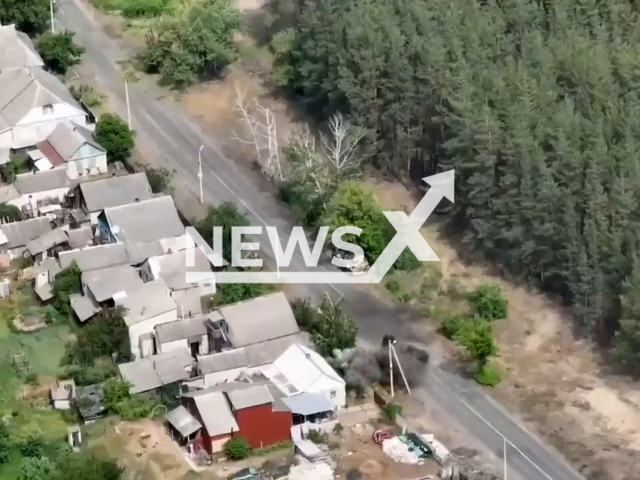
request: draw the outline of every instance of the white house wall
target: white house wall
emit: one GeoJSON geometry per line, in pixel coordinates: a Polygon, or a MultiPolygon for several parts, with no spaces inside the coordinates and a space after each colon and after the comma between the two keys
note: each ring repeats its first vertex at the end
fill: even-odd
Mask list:
{"type": "Polygon", "coordinates": [[[339,409],[344,408],[346,404],[346,393],[345,384],[332,379],[326,376],[322,376],[306,389],[305,392],[311,392],[325,395],[333,404],[334,408],[339,409]],[[332,392],[336,393],[332,396],[332,392]]]}
{"type": "MultiPolygon", "coordinates": [[[[159,353],[164,353],[175,350],[184,349],[190,349],[190,343],[189,339],[179,339],[181,340],[159,344],[158,349],[159,353]]],[[[207,355],[209,352],[209,344],[207,335],[204,335],[199,338],[200,343],[200,347],[198,355],[207,355]]]]}
{"type": "Polygon", "coordinates": [[[67,174],[71,180],[80,177],[91,175],[98,175],[107,171],[107,159],[106,154],[100,154],[100,155],[73,160],[69,161],[67,164],[67,174]]]}
{"type": "Polygon", "coordinates": [[[139,346],[140,341],[139,340],[140,336],[154,331],[155,326],[177,320],[177,309],[173,309],[169,311],[133,325],[129,327],[129,336],[132,355],[137,359],[141,358],[141,354],[139,346]]]}

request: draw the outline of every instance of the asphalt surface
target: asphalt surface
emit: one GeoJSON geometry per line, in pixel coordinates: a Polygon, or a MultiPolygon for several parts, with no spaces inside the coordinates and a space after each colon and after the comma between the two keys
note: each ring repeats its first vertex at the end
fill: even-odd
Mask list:
{"type": "MultiPolygon", "coordinates": [[[[167,160],[191,191],[198,193],[197,152],[202,145],[204,201],[211,204],[232,201],[245,208],[255,225],[280,226],[283,232],[295,224],[289,212],[264,185],[264,180],[255,172],[224,154],[224,145],[230,140],[205,133],[177,107],[159,99],[158,91],[133,83],[129,87],[132,123],[137,135],[137,142],[167,160]]],[[[430,349],[431,361],[422,386],[414,391],[425,401],[439,406],[446,415],[464,428],[493,458],[498,469],[503,465],[503,435],[507,440],[508,478],[524,480],[585,480],[556,451],[546,446],[501,407],[472,380],[465,379],[449,369],[434,351],[430,349]]],[[[117,62],[128,58],[128,53],[119,41],[107,35],[81,0],[58,0],[57,29],[65,28],[76,32],[75,40],[86,49],[84,61],[95,73],[95,80],[117,100],[118,113],[126,119],[124,83],[117,62]]],[[[393,333],[398,340],[420,345],[420,337],[413,328],[422,318],[409,308],[390,306],[376,298],[367,285],[297,285],[296,294],[318,297],[326,292],[343,297],[344,307],[357,320],[363,340],[378,344],[386,333],[393,333]]],[[[293,257],[292,270],[307,270],[300,257],[293,257]]]]}

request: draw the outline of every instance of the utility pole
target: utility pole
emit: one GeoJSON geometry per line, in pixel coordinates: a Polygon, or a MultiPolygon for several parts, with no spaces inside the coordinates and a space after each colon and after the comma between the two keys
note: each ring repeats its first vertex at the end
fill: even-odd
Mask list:
{"type": "Polygon", "coordinates": [[[205,145],[201,145],[199,149],[198,154],[199,169],[198,173],[199,183],[200,199],[200,203],[203,204],[203,181],[202,166],[202,162],[201,153],[205,145]]]}
{"type": "Polygon", "coordinates": [[[50,14],[51,28],[51,32],[52,34],[55,33],[54,18],[54,0],[50,0],[50,14]]]}
{"type": "Polygon", "coordinates": [[[503,452],[504,472],[504,480],[507,480],[507,442],[506,437],[503,436],[503,452]]]}
{"type": "Polygon", "coordinates": [[[128,80],[126,76],[124,78],[125,90],[126,102],[127,112],[128,126],[131,131],[131,122],[130,103],[129,99],[128,80]]]}
{"type": "Polygon", "coordinates": [[[389,366],[390,368],[390,385],[392,399],[394,396],[394,381],[393,368],[392,347],[392,340],[389,340],[388,343],[389,366]]]}
{"type": "MultiPolygon", "coordinates": [[[[403,370],[396,352],[395,348],[390,342],[390,347],[393,354],[397,363],[398,369],[399,369],[406,388],[407,388],[407,392],[411,395],[411,390],[403,370]]],[[[394,340],[393,343],[397,343],[394,340]]]]}

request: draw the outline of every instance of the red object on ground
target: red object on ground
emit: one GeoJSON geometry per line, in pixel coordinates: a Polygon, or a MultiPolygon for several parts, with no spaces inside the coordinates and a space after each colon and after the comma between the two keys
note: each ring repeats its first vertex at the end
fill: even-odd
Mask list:
{"type": "Polygon", "coordinates": [[[374,431],[372,438],[375,444],[381,445],[382,444],[384,440],[392,438],[393,435],[392,435],[391,431],[382,429],[374,431]]]}

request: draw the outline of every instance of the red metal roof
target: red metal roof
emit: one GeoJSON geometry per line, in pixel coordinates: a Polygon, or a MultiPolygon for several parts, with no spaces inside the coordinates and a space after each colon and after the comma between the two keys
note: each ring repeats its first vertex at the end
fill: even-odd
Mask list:
{"type": "Polygon", "coordinates": [[[49,161],[54,167],[61,165],[65,163],[63,159],[55,149],[49,142],[45,140],[35,145],[49,161]]]}

